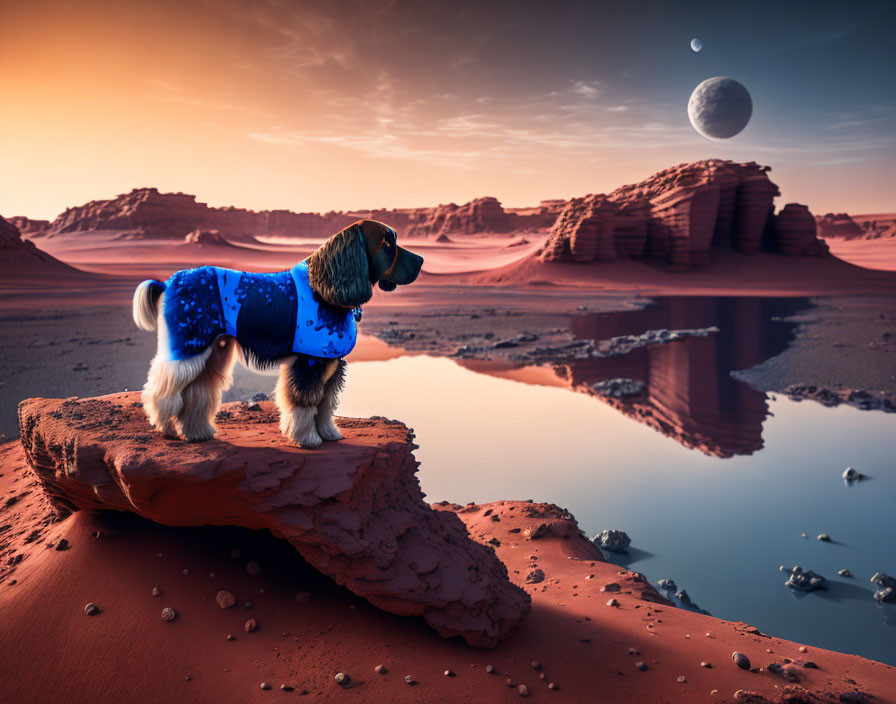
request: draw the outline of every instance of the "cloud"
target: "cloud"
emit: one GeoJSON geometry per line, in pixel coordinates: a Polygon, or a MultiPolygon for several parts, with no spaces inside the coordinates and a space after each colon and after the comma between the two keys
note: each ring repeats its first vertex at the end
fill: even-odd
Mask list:
{"type": "Polygon", "coordinates": [[[588,99],[595,99],[600,93],[597,87],[599,84],[593,81],[587,83],[581,80],[573,81],[573,92],[588,99]]]}

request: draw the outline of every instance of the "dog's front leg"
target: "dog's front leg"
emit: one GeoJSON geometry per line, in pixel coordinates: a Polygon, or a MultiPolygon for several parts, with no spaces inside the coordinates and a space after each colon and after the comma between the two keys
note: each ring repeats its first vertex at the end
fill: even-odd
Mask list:
{"type": "Polygon", "coordinates": [[[344,439],[333,419],[333,415],[338,405],[340,394],[344,386],[346,363],[343,359],[327,360],[323,380],[325,385],[323,398],[317,409],[316,422],[317,431],[323,440],[332,441],[344,439]]]}
{"type": "Polygon", "coordinates": [[[275,392],[276,401],[280,412],[280,430],[288,439],[306,449],[314,449],[322,443],[315,421],[318,408],[324,396],[323,365],[318,360],[300,354],[293,362],[281,365],[280,375],[275,392]]]}

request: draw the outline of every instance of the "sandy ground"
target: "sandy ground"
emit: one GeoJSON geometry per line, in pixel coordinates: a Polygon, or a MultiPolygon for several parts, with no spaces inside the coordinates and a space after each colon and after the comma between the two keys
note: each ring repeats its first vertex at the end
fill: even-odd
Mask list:
{"type": "Polygon", "coordinates": [[[526,539],[525,501],[466,507],[458,512],[476,541],[497,540],[496,552],[514,581],[532,594],[533,611],[516,633],[493,650],[475,650],[456,639],[442,640],[419,620],[384,614],[307,566],[288,544],[262,532],[226,527],[168,528],[124,514],[75,514],[55,524],[24,466],[21,449],[15,443],[0,446],[0,525],[0,547],[18,562],[0,585],[0,605],[5,633],[28,635],[0,651],[3,700],[25,704],[64,700],[75,702],[251,702],[309,697],[315,701],[410,702],[519,701],[521,684],[533,701],[582,702],[779,702],[785,691],[812,691],[812,702],[836,702],[860,692],[876,704],[896,702],[896,668],[860,658],[807,647],[760,633],[746,624],[723,621],[658,602],[655,592],[634,574],[609,563],[556,511],[557,531],[537,540],[526,539]],[[220,588],[236,594],[238,607],[224,611],[214,601],[220,588]],[[745,653],[755,671],[741,670],[730,660],[734,651],[745,653]],[[350,674],[352,686],[342,689],[333,680],[336,671],[350,674]],[[167,624],[159,616],[166,605],[176,609],[178,619],[167,624]],[[773,663],[783,666],[795,683],[766,669],[773,663]],[[526,578],[538,568],[546,575],[542,582],[528,584],[526,578]],[[247,560],[261,564],[261,575],[248,575],[247,560]],[[86,603],[95,603],[101,611],[91,618],[84,613],[86,603]],[[247,634],[243,623],[255,618],[258,630],[247,634]]]}
{"type": "Polygon", "coordinates": [[[827,242],[831,250],[832,254],[852,264],[870,269],[890,271],[896,271],[896,236],[891,238],[870,240],[862,239],[828,239],[827,242]]]}

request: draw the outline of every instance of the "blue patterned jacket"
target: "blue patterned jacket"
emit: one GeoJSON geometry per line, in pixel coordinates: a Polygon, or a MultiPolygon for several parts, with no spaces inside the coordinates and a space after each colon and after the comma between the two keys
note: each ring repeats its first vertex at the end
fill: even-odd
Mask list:
{"type": "Polygon", "coordinates": [[[164,317],[168,328],[171,359],[178,360],[198,354],[209,347],[219,335],[233,335],[250,358],[263,365],[297,353],[324,358],[339,358],[348,354],[355,346],[360,309],[350,310],[324,304],[315,295],[309,283],[307,262],[302,262],[287,271],[257,274],[209,266],[176,272],[165,282],[164,317]]]}

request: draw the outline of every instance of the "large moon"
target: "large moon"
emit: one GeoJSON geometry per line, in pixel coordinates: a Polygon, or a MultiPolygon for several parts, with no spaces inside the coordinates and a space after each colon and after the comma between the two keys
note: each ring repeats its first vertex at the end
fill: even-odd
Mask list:
{"type": "Polygon", "coordinates": [[[749,92],[741,83],[726,77],[713,77],[702,82],[695,88],[688,102],[688,116],[693,127],[702,135],[710,139],[728,139],[740,133],[749,122],[752,112],[752,102],[749,92]]]}
{"type": "Polygon", "coordinates": [[[702,48],[702,41],[698,38],[693,38],[690,43],[691,49],[695,52],[700,52],[702,48]]]}

